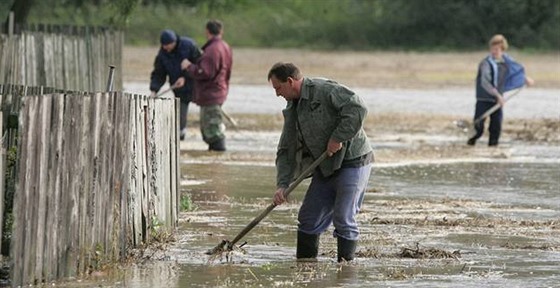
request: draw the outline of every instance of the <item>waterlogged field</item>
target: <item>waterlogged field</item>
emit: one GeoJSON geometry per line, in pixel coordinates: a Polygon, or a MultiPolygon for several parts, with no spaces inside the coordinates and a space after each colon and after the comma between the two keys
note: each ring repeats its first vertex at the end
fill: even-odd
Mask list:
{"type": "Polygon", "coordinates": [[[352,265],[335,264],[336,242],[330,231],[322,235],[319,261],[315,263],[298,263],[294,261],[297,211],[307,183],[296,191],[290,203],[279,207],[241,242],[248,242],[242,248],[221,257],[210,257],[203,254],[224,239],[231,239],[254,217],[269,204],[274,185],[274,167],[260,157],[241,156],[231,157],[192,151],[185,153],[183,191],[191,196],[196,210],[182,214],[176,241],[167,251],[159,252],[157,258],[167,260],[143,266],[146,271],[161,271],[147,276],[133,268],[121,282],[136,287],[166,286],[171,287],[366,287],[387,286],[410,287],[473,287],[525,287],[532,284],[538,287],[554,287],[560,280],[557,264],[560,259],[560,215],[559,150],[555,147],[535,147],[535,157],[528,161],[525,154],[532,147],[524,147],[519,153],[514,150],[506,160],[500,152],[480,155],[487,161],[442,161],[433,160],[418,164],[397,163],[376,165],[359,219],[362,233],[358,257],[352,265]]]}
{"type": "Polygon", "coordinates": [[[219,243],[221,239],[231,239],[261,210],[268,205],[274,186],[274,168],[267,165],[224,163],[201,163],[195,159],[187,160],[186,171],[192,171],[185,182],[187,191],[199,206],[197,211],[183,214],[181,230],[188,231],[170,253],[177,256],[183,278],[194,286],[286,286],[337,287],[408,286],[415,287],[419,285],[456,287],[473,285],[523,287],[533,283],[540,287],[555,286],[560,280],[557,264],[560,259],[560,193],[558,148],[549,147],[551,151],[541,158],[528,161],[514,151],[508,159],[489,158],[485,161],[412,164],[408,165],[394,164],[377,165],[371,178],[363,209],[359,216],[362,235],[357,261],[352,266],[335,264],[336,242],[330,231],[322,235],[319,262],[314,264],[299,264],[294,261],[297,212],[305,187],[301,187],[288,205],[281,206],[247,236],[244,250],[210,261],[202,253],[219,243]],[[188,182],[192,178],[202,182],[188,182]]]}
{"type": "MultiPolygon", "coordinates": [[[[223,154],[208,153],[198,130],[197,108],[193,107],[189,120],[189,133],[181,148],[183,206],[190,209],[180,214],[179,226],[171,242],[135,252],[138,257],[132,264],[124,264],[118,269],[95,272],[84,279],[56,284],[68,287],[433,287],[557,287],[560,282],[560,177],[560,73],[557,55],[520,55],[542,87],[524,90],[506,108],[504,131],[500,148],[487,148],[483,140],[474,148],[465,146],[466,136],[452,124],[457,119],[470,119],[474,105],[471,70],[483,54],[343,53],[339,69],[322,69],[332,53],[284,51],[243,49],[238,52],[231,94],[225,108],[239,123],[237,130],[229,126],[227,142],[229,151],[223,154]],[[295,261],[297,213],[308,182],[304,182],[293,194],[290,203],[278,207],[239,243],[245,245],[231,253],[209,257],[204,253],[226,239],[230,240],[270,203],[275,187],[274,156],[282,122],[280,111],[286,103],[274,96],[264,77],[271,61],[275,62],[280,55],[283,61],[293,59],[313,75],[330,76],[358,89],[370,111],[365,127],[376,153],[376,160],[362,209],[358,217],[362,233],[356,261],[343,265],[336,263],[336,239],[332,237],[332,229],[321,236],[320,256],[317,263],[299,263],[295,261]],[[406,78],[393,66],[410,67],[406,78]],[[360,71],[355,78],[343,71],[360,71]],[[441,67],[455,67],[443,75],[441,67]]],[[[147,83],[139,81],[149,72],[145,62],[149,58],[146,50],[129,49],[125,61],[128,72],[126,90],[146,94],[147,83]]]]}
{"type": "Polygon", "coordinates": [[[105,276],[80,282],[85,286],[102,284],[109,287],[406,287],[528,287],[555,287],[560,281],[558,266],[560,257],[560,146],[540,143],[510,142],[497,149],[482,147],[462,151],[457,143],[448,143],[443,140],[422,144],[437,152],[437,147],[456,146],[454,158],[447,154],[427,153],[422,160],[408,161],[406,157],[415,146],[386,136],[376,144],[378,155],[394,155],[375,164],[362,210],[358,217],[362,233],[356,261],[352,264],[342,265],[336,263],[336,242],[331,230],[322,235],[319,261],[315,263],[296,263],[295,258],[297,212],[308,182],[304,182],[294,193],[290,203],[278,207],[238,244],[247,243],[232,253],[209,257],[204,253],[226,239],[232,240],[236,234],[270,203],[275,181],[272,150],[267,144],[276,140],[277,133],[231,132],[230,143],[233,151],[223,154],[204,153],[196,131],[191,129],[189,139],[183,146],[182,194],[190,196],[191,211],[182,213],[175,241],[158,249],[145,250],[142,264],[127,266],[116,276],[105,276]],[[254,149],[243,149],[245,143],[254,149]]]}

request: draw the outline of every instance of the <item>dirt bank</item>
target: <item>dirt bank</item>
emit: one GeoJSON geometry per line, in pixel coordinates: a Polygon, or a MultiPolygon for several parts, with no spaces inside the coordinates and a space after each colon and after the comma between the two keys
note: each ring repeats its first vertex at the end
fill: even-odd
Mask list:
{"type": "MultiPolygon", "coordinates": [[[[503,127],[502,148],[496,149],[486,149],[487,138],[483,138],[478,146],[474,148],[466,145],[467,134],[455,126],[453,121],[458,119],[451,116],[435,116],[423,114],[412,115],[398,114],[380,114],[367,117],[365,124],[365,129],[375,148],[377,163],[397,163],[439,160],[476,159],[508,159],[511,155],[511,149],[517,146],[534,145],[554,146],[560,144],[560,122],[556,119],[520,119],[506,120],[503,127]]],[[[210,159],[214,161],[245,161],[268,162],[273,163],[276,145],[283,122],[281,115],[245,114],[232,114],[239,126],[237,130],[230,127],[228,131],[228,140],[233,146],[230,152],[222,155],[205,153],[206,147],[202,141],[198,130],[198,115],[194,114],[189,117],[190,128],[189,139],[182,143],[182,149],[185,154],[193,157],[198,161],[210,159]]]]}
{"type": "MultiPolygon", "coordinates": [[[[429,89],[454,86],[472,87],[478,63],[487,52],[479,52],[459,53],[455,52],[443,53],[373,52],[358,52],[342,51],[324,52],[288,49],[266,49],[234,48],[234,62],[232,84],[265,84],[267,71],[273,63],[280,61],[291,62],[298,64],[306,75],[328,77],[352,87],[393,88],[406,88],[429,89]]],[[[526,66],[528,72],[536,81],[539,88],[560,88],[560,53],[538,54],[531,54],[512,51],[512,55],[526,66]]],[[[158,47],[132,47],[127,46],[124,50],[124,81],[148,81],[158,47]]]]}

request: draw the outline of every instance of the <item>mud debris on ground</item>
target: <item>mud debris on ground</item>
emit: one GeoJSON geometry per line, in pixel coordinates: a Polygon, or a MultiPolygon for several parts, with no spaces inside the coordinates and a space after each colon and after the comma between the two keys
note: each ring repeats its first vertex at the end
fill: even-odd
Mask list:
{"type": "Polygon", "coordinates": [[[421,248],[418,242],[414,248],[403,247],[401,251],[398,256],[402,258],[425,259],[449,259],[449,258],[457,260],[462,256],[459,250],[457,250],[450,252],[443,249],[431,247],[421,248]]]}

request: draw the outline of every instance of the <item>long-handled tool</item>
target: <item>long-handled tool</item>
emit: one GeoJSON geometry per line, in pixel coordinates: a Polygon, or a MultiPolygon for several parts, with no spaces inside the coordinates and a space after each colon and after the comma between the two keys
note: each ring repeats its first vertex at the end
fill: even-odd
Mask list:
{"type": "Polygon", "coordinates": [[[221,113],[230,123],[233,127],[233,128],[237,129],[238,127],[237,121],[233,118],[221,108],[220,109],[221,113]]]}
{"type": "Polygon", "coordinates": [[[108,81],[106,86],[106,90],[107,92],[111,92],[113,89],[114,80],[114,76],[115,66],[111,65],[109,65],[109,72],[108,81]]]}
{"type": "MultiPolygon", "coordinates": [[[[207,255],[216,255],[225,252],[232,251],[236,243],[240,240],[257,225],[277,206],[275,203],[272,203],[254,219],[235,237],[232,241],[224,240],[214,248],[206,252],[207,255]]],[[[297,177],[296,180],[291,183],[284,193],[286,197],[314,170],[318,167],[320,163],[324,161],[328,156],[327,150],[318,158],[297,177]]]]}
{"type": "MultiPolygon", "coordinates": [[[[238,124],[237,121],[222,109],[220,109],[221,113],[236,130],[238,128],[238,124]]],[[[171,87],[156,94],[156,97],[160,97],[178,87],[174,86],[176,85],[172,85],[171,87]]]]}
{"type": "MultiPolygon", "coordinates": [[[[465,120],[458,120],[454,121],[454,124],[468,134],[469,138],[472,138],[476,133],[476,126],[482,121],[501,108],[501,105],[498,103],[493,106],[482,115],[474,120],[472,124],[465,120]]],[[[521,87],[510,94],[505,96],[504,103],[507,102],[517,95],[521,91],[523,87],[521,87]]]]}
{"type": "Polygon", "coordinates": [[[159,92],[159,93],[156,94],[156,97],[160,97],[169,92],[175,89],[176,88],[178,88],[174,85],[171,86],[167,89],[159,92]]]}

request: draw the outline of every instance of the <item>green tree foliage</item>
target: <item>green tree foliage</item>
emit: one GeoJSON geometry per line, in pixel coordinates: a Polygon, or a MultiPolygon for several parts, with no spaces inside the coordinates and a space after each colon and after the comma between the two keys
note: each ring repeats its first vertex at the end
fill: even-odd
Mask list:
{"type": "Polygon", "coordinates": [[[141,0],[40,0],[17,0],[16,3],[26,1],[30,3],[25,6],[31,13],[28,22],[41,23],[45,22],[59,24],[92,25],[99,25],[112,26],[122,28],[126,26],[135,9],[141,0]]]}
{"type": "MultiPolygon", "coordinates": [[[[116,1],[111,1],[110,4],[114,10],[110,19],[110,23],[115,26],[120,27],[126,27],[131,16],[134,10],[137,6],[140,0],[118,0],[116,1]]],[[[82,1],[84,0],[79,0],[82,1]]]]}
{"type": "MultiPolygon", "coordinates": [[[[437,47],[474,48],[485,42],[494,34],[498,33],[505,34],[516,45],[523,48],[528,47],[559,48],[560,42],[560,1],[554,0],[456,0],[452,1],[440,0],[417,0],[413,1],[399,0],[383,1],[384,7],[390,10],[385,13],[376,27],[380,28],[379,33],[390,36],[386,44],[404,47],[437,47]],[[554,30],[548,29],[555,26],[554,30]]],[[[386,43],[377,43],[371,43],[381,45],[386,43]]]]}
{"type": "Polygon", "coordinates": [[[300,47],[327,49],[413,49],[417,50],[456,49],[466,50],[483,48],[492,34],[503,33],[515,47],[535,49],[560,49],[560,0],[554,0],[114,0],[35,0],[30,16],[32,22],[51,22],[69,24],[128,25],[127,42],[134,44],[157,44],[158,34],[162,29],[171,28],[196,38],[200,42],[204,41],[203,27],[207,18],[219,18],[224,21],[228,40],[234,45],[245,46],[300,47]]]}
{"type": "Polygon", "coordinates": [[[499,33],[505,34],[516,46],[523,48],[529,47],[553,49],[560,48],[560,1],[554,0],[379,0],[358,0],[338,1],[334,0],[312,1],[294,1],[292,5],[287,5],[280,9],[271,9],[271,19],[268,34],[262,36],[265,44],[278,39],[285,42],[293,39],[308,46],[317,46],[334,48],[347,47],[358,49],[383,48],[425,49],[444,48],[467,49],[478,48],[494,34],[499,33]]]}

